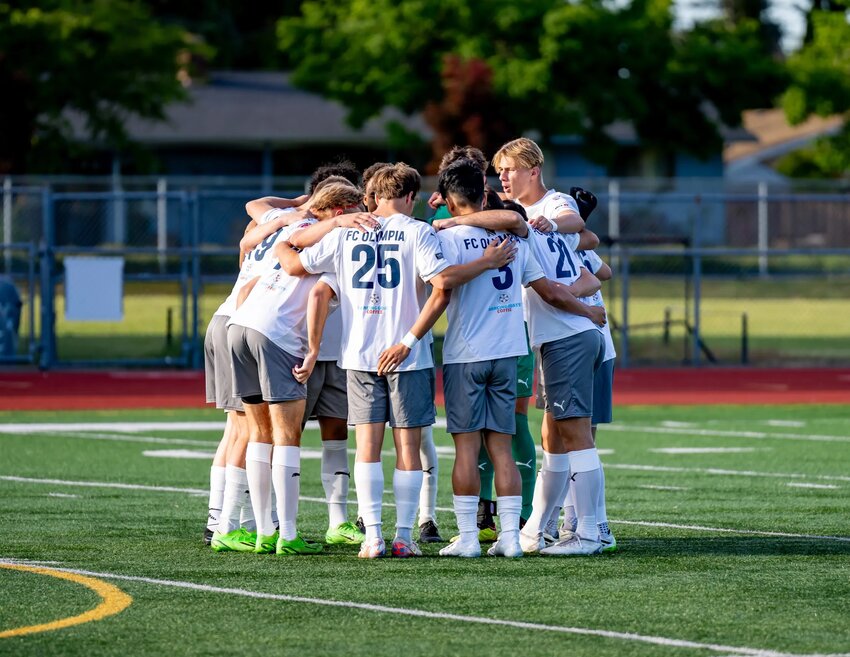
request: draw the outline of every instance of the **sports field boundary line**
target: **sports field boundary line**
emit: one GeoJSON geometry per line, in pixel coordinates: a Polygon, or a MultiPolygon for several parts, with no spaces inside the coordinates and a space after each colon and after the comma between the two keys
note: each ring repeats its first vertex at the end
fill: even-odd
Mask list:
{"type": "MultiPolygon", "coordinates": [[[[754,657],[850,657],[849,653],[832,653],[820,654],[792,653],[741,646],[732,646],[641,634],[598,629],[551,625],[522,621],[430,611],[403,607],[393,607],[362,602],[316,598],[262,592],[236,588],[221,587],[184,581],[162,579],[70,568],[51,567],[53,570],[90,577],[141,583],[196,591],[294,603],[353,609],[371,612],[438,620],[506,627],[518,629],[590,636],[669,647],[711,651],[731,655],[754,657]]],[[[5,563],[16,563],[10,560],[5,563]]]]}
{"type": "Polygon", "coordinates": [[[835,481],[850,482],[850,476],[805,474],[801,473],[776,473],[745,470],[734,470],[718,468],[703,468],[695,467],[613,463],[604,462],[602,466],[606,469],[617,469],[656,472],[685,473],[730,476],[742,476],[768,478],[793,479],[813,479],[835,481]]]}
{"type": "Polygon", "coordinates": [[[690,435],[713,437],[748,438],[762,440],[789,440],[823,442],[850,442],[850,437],[846,436],[819,434],[802,434],[755,431],[746,431],[663,426],[659,427],[611,423],[604,427],[604,432],[627,432],[661,434],[690,435]]]}
{"type": "MultiPolygon", "coordinates": [[[[826,540],[850,543],[850,537],[839,536],[800,534],[776,532],[768,530],[759,530],[711,527],[699,525],[689,525],[649,521],[641,521],[609,519],[610,524],[626,524],[696,531],[772,536],[790,538],[826,540]]],[[[7,475],[0,475],[0,481],[7,481],[21,483],[41,484],[103,488],[114,488],[126,490],[140,490],[151,492],[183,493],[193,495],[207,495],[209,491],[200,489],[170,487],[166,486],[162,487],[148,485],[112,483],[108,482],[74,481],[51,479],[41,479],[7,475]]],[[[318,503],[327,503],[324,498],[300,496],[299,501],[318,503]]],[[[443,512],[454,512],[452,508],[438,506],[435,510],[443,512]]],[[[390,502],[383,502],[382,507],[395,508],[394,504],[390,502]]]]}

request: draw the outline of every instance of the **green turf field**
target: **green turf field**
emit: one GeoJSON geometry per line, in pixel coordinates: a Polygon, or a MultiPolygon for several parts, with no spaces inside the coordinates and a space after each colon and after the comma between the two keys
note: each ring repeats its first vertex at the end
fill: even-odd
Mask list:
{"type": "MultiPolygon", "coordinates": [[[[354,547],[337,547],[316,558],[215,554],[200,543],[207,506],[208,458],[161,458],[163,449],[211,454],[220,434],[214,429],[155,430],[123,425],[96,428],[72,425],[84,422],[217,422],[222,414],[211,411],[0,413],[0,493],[0,557],[8,562],[50,562],[47,567],[86,571],[91,581],[109,584],[133,598],[122,612],[63,629],[0,639],[0,655],[500,655],[641,656],[843,654],[850,649],[850,409],[841,407],[618,407],[616,424],[599,433],[607,477],[609,514],[621,550],[615,555],[572,559],[544,558],[457,560],[436,557],[437,546],[425,546],[425,559],[360,561],[354,547]],[[68,422],[27,435],[11,423],[68,422]]],[[[0,568],[0,633],[70,617],[98,608],[102,597],[83,584],[40,573],[0,568]]],[[[303,459],[300,528],[308,537],[319,538],[326,524],[318,458],[303,459]]],[[[440,462],[439,522],[445,534],[452,534],[449,449],[440,462]]],[[[315,454],[319,442],[315,431],[308,431],[304,445],[315,454]]],[[[391,532],[395,510],[385,508],[385,530],[391,532]]],[[[391,487],[392,458],[386,456],[387,488],[391,487]]],[[[448,448],[451,442],[440,428],[437,444],[448,448]]],[[[106,592],[107,607],[118,594],[106,592]]]]}

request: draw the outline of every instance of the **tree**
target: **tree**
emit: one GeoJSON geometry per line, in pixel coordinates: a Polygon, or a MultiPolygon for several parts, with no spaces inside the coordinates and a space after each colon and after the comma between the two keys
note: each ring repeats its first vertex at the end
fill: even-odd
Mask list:
{"type": "Polygon", "coordinates": [[[79,117],[93,139],[116,145],[126,143],[123,121],[131,114],[154,119],[162,118],[166,103],[185,98],[178,74],[185,73],[193,54],[203,51],[203,45],[194,42],[181,29],[154,23],[145,7],[131,0],[49,0],[38,2],[0,2],[0,88],[4,101],[0,106],[0,172],[23,171],[35,163],[43,170],[62,166],[71,131],[70,118],[79,117]]]}
{"type": "Polygon", "coordinates": [[[296,84],[344,103],[352,126],[359,126],[388,106],[410,113],[422,111],[437,136],[434,143],[454,143],[458,136],[476,136],[483,145],[533,129],[546,138],[558,133],[581,136],[589,157],[604,163],[615,153],[606,131],[617,121],[630,121],[643,141],[666,151],[684,150],[703,157],[718,151],[721,124],[739,125],[742,109],[768,104],[784,87],[782,67],[764,52],[757,21],[704,23],[681,35],[673,32],[670,0],[634,0],[624,7],[602,0],[529,0],[520,3],[462,0],[309,0],[303,3],[301,15],[280,20],[278,35],[296,84]]]}

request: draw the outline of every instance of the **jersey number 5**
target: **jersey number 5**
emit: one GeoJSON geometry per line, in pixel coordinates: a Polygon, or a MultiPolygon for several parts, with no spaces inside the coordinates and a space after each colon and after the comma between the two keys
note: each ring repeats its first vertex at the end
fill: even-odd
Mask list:
{"type": "Polygon", "coordinates": [[[387,288],[395,288],[400,284],[401,270],[399,260],[395,257],[386,255],[399,249],[399,244],[378,244],[376,248],[365,244],[359,244],[351,251],[352,261],[359,264],[362,260],[364,262],[354,273],[352,279],[352,287],[356,289],[371,289],[375,286],[373,281],[363,279],[377,266],[377,282],[380,287],[387,288]]]}

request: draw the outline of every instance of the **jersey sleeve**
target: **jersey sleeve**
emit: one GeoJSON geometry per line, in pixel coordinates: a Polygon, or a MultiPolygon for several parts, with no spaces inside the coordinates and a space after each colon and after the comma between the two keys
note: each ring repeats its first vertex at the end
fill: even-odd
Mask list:
{"type": "Polygon", "coordinates": [[[315,245],[311,247],[304,249],[299,255],[302,265],[306,271],[313,274],[327,272],[335,272],[335,260],[340,241],[340,237],[344,230],[340,228],[336,228],[315,245]]]}
{"type": "Polygon", "coordinates": [[[565,241],[569,249],[574,252],[577,252],[577,248],[580,242],[580,237],[578,233],[560,233],[561,238],[565,241]]]}
{"type": "Polygon", "coordinates": [[[440,241],[436,233],[432,228],[428,227],[427,232],[423,231],[420,235],[415,257],[416,270],[421,279],[426,282],[450,266],[443,253],[440,241]]]}
{"type": "Polygon", "coordinates": [[[318,283],[323,283],[329,286],[334,293],[334,297],[330,302],[329,306],[331,313],[339,307],[340,291],[336,274],[327,272],[320,276],[318,283]]]}
{"type": "Polygon", "coordinates": [[[526,287],[535,281],[545,277],[545,274],[536,257],[532,249],[524,244],[526,256],[522,273],[522,285],[526,287]]]}
{"type": "Polygon", "coordinates": [[[587,269],[589,269],[592,273],[596,274],[605,262],[592,250],[586,250],[577,252],[587,269]]]}
{"type": "Polygon", "coordinates": [[[269,222],[273,220],[283,214],[294,211],[293,209],[287,208],[272,208],[263,214],[260,219],[257,223],[261,225],[269,222]]]}
{"type": "Polygon", "coordinates": [[[547,217],[553,219],[569,211],[572,211],[579,215],[579,210],[577,202],[572,197],[567,194],[562,193],[558,193],[552,198],[551,207],[547,208],[547,217]]]}
{"type": "Polygon", "coordinates": [[[459,252],[453,235],[451,230],[444,230],[437,233],[438,238],[442,251],[443,255],[447,262],[451,265],[457,264],[459,260],[459,252]]]}

